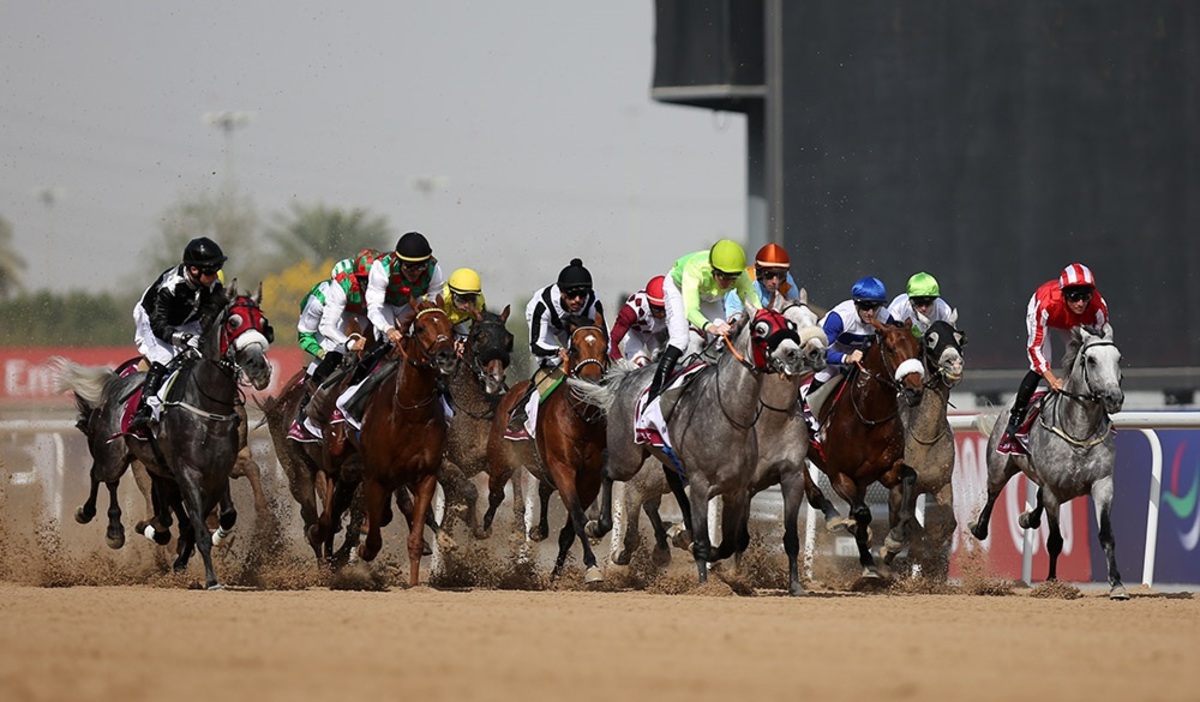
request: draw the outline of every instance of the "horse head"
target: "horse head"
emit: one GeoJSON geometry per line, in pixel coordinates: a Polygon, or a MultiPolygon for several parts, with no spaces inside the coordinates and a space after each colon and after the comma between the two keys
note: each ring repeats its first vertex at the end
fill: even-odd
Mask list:
{"type": "Polygon", "coordinates": [[[792,302],[784,307],[781,312],[795,327],[799,340],[802,363],[805,369],[814,372],[824,369],[826,365],[826,354],[828,343],[827,335],[822,327],[818,323],[818,317],[808,306],[806,302],[792,302]]]}
{"type": "Polygon", "coordinates": [[[965,362],[962,352],[967,340],[965,334],[953,327],[951,322],[939,321],[930,324],[922,339],[923,355],[927,369],[941,377],[947,386],[953,386],[962,380],[965,362]]]}
{"type": "Polygon", "coordinates": [[[1063,364],[1069,378],[1063,389],[1080,394],[1103,404],[1107,413],[1112,414],[1119,412],[1123,407],[1124,395],[1121,385],[1123,375],[1120,369],[1121,354],[1113,340],[1113,331],[1111,325],[1107,324],[1097,333],[1082,327],[1075,327],[1063,364]]]}
{"type": "Polygon", "coordinates": [[[920,401],[924,388],[923,384],[925,369],[920,359],[921,345],[914,333],[912,323],[906,319],[903,323],[882,323],[872,318],[872,324],[877,332],[874,348],[878,348],[879,354],[868,353],[864,358],[864,362],[872,372],[878,373],[882,371],[887,382],[894,383],[908,406],[915,407],[920,401]],[[876,363],[879,367],[871,368],[872,360],[875,356],[879,359],[876,363]]]}
{"type": "Polygon", "coordinates": [[[464,344],[463,358],[474,375],[485,395],[498,396],[507,392],[505,373],[510,363],[514,340],[513,335],[506,329],[506,322],[510,313],[510,307],[506,306],[500,315],[489,311],[475,311],[473,324],[464,344]]]}
{"type": "Polygon", "coordinates": [[[591,382],[599,382],[608,368],[608,338],[602,313],[598,312],[593,320],[572,314],[567,320],[569,338],[567,349],[567,360],[566,367],[568,376],[591,382]]]}
{"type": "Polygon", "coordinates": [[[453,374],[457,366],[458,357],[455,348],[452,325],[444,309],[442,297],[438,295],[436,302],[410,300],[410,306],[414,312],[409,330],[405,335],[410,347],[404,351],[415,364],[433,366],[441,376],[448,377],[453,374]]]}
{"type": "Polygon", "coordinates": [[[762,371],[778,372],[788,376],[796,375],[804,369],[805,361],[795,324],[781,313],[772,309],[765,308],[756,311],[748,321],[750,353],[755,370],[762,371]]]}
{"type": "Polygon", "coordinates": [[[263,390],[270,384],[272,370],[266,356],[269,345],[273,340],[273,330],[261,309],[262,288],[261,283],[254,295],[239,295],[235,279],[228,290],[228,301],[219,320],[220,353],[222,358],[230,359],[233,366],[248,379],[256,389],[263,390]]]}

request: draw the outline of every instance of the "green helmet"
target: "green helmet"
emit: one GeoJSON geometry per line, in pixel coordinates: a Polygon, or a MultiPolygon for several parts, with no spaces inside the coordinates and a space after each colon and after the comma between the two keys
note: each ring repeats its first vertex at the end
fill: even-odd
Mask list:
{"type": "Polygon", "coordinates": [[[716,242],[710,250],[710,263],[715,270],[729,274],[735,274],[743,272],[746,266],[746,255],[742,246],[731,240],[724,239],[716,242]]]}
{"type": "Polygon", "coordinates": [[[908,280],[906,293],[911,297],[936,297],[940,296],[940,292],[938,283],[932,275],[924,272],[918,272],[908,280]]]}

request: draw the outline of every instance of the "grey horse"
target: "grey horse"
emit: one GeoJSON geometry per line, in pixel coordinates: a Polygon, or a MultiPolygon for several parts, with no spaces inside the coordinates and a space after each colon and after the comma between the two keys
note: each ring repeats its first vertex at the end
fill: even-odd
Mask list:
{"type": "Polygon", "coordinates": [[[1114,342],[1111,325],[1107,325],[1097,334],[1080,327],[1074,328],[1063,363],[1066,380],[1062,391],[1047,396],[1028,436],[1029,455],[1003,454],[996,450],[1004,432],[1004,424],[997,421],[992,428],[988,445],[988,486],[987,501],[976,522],[970,525],[971,532],[979,541],[987,538],[989,520],[994,503],[1008,480],[1019,471],[1039,486],[1036,508],[1019,516],[1020,527],[1028,529],[1039,527],[1043,509],[1047,516],[1050,532],[1047,542],[1049,565],[1047,580],[1055,581],[1057,560],[1063,545],[1059,522],[1060,505],[1072,499],[1090,494],[1094,502],[1099,524],[1099,540],[1106,556],[1111,599],[1129,599],[1117,569],[1111,518],[1115,456],[1115,435],[1110,415],[1120,411],[1124,400],[1119,350],[1114,342]]]}
{"type": "Polygon", "coordinates": [[[238,296],[235,282],[229,290],[229,303],[218,313],[202,321],[200,350],[181,353],[181,368],[152,441],[125,435],[123,439],[108,440],[119,432],[125,397],[142,382],[143,373],[121,377],[108,368],[87,368],[60,358],[54,360],[60,375],[60,388],[74,392],[80,415],[78,425],[87,437],[93,463],[90,473],[92,483],[88,501],[76,513],[77,522],[94,513],[98,486],[103,481],[110,491],[109,526],[106,534],[110,546],[118,548],[124,532],[116,493],[120,478],[133,460],[140,460],[152,473],[155,517],[150,524],[140,523],[137,530],[160,545],[168,543],[172,509],[181,523],[174,569],[183,571],[197,546],[204,561],[208,589],[220,588],[212,565],[211,546],[229,536],[237,517],[230,495],[229,480],[239,449],[237,404],[239,379],[244,376],[259,390],[269,385],[271,369],[265,355],[272,333],[260,310],[261,286],[255,296],[238,296]],[[214,536],[209,533],[204,518],[219,505],[219,528],[214,536]]]}
{"type": "Polygon", "coordinates": [[[612,527],[612,481],[628,481],[637,474],[648,454],[656,457],[666,470],[687,480],[690,492],[684,497],[678,484],[672,486],[690,527],[700,582],[707,581],[707,563],[732,554],[745,520],[749,501],[749,483],[758,459],[758,446],[755,428],[762,412],[762,384],[769,373],[797,374],[803,366],[803,354],[794,325],[776,311],[760,310],[740,328],[716,363],[705,368],[673,399],[667,391],[662,400],[675,403],[666,422],[674,449],[671,455],[633,440],[634,410],[638,398],[650,383],[655,369],[652,365],[634,369],[621,365],[610,372],[604,385],[571,384],[585,400],[604,409],[608,419],[607,455],[604,463],[600,518],[588,525],[589,536],[601,537],[612,527]],[[719,495],[724,499],[722,543],[728,545],[720,555],[712,549],[706,517],[707,501],[719,495]]]}
{"type": "MultiPolygon", "coordinates": [[[[955,311],[950,322],[938,321],[930,324],[922,338],[922,358],[926,368],[925,391],[915,408],[900,401],[900,416],[905,428],[905,461],[916,471],[917,477],[913,492],[913,500],[919,493],[933,496],[934,505],[927,509],[924,527],[915,524],[909,547],[915,561],[920,564],[924,573],[944,580],[948,572],[950,543],[956,526],[953,510],[953,490],[951,482],[955,459],[955,442],[947,417],[951,390],[963,377],[965,360],[962,352],[966,342],[966,336],[952,325],[958,316],[955,311]]],[[[896,527],[901,509],[902,491],[897,485],[889,492],[889,522],[891,529],[896,527]]]]}

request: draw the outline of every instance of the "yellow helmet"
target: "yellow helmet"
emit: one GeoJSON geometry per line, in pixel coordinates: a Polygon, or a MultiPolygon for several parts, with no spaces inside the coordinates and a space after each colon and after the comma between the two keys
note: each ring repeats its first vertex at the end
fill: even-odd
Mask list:
{"type": "Polygon", "coordinates": [[[724,239],[715,243],[710,250],[710,263],[715,270],[728,274],[736,274],[742,272],[746,266],[746,255],[741,245],[731,240],[724,239]]]}
{"type": "Polygon", "coordinates": [[[452,292],[469,294],[481,292],[481,280],[479,274],[472,269],[466,268],[461,268],[452,272],[448,282],[452,292]]]}

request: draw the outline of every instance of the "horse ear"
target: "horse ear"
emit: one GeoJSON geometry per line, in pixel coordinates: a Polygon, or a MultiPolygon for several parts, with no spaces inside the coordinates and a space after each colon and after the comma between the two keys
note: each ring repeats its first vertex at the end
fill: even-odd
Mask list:
{"type": "Polygon", "coordinates": [[[808,296],[806,288],[801,287],[798,292],[798,300],[802,305],[807,305],[808,301],[808,296]]]}
{"type": "Polygon", "coordinates": [[[262,298],[263,294],[263,285],[261,281],[258,285],[257,290],[253,298],[254,303],[257,305],[261,305],[262,298]]]}
{"type": "Polygon", "coordinates": [[[230,300],[237,297],[237,288],[238,282],[237,278],[233,278],[230,284],[227,288],[227,296],[230,300]]]}
{"type": "Polygon", "coordinates": [[[510,305],[506,305],[501,314],[500,313],[500,318],[502,322],[506,322],[510,314],[510,305]]]}
{"type": "Polygon", "coordinates": [[[1113,340],[1113,330],[1111,324],[1106,323],[1102,330],[1102,335],[1106,340],[1111,341],[1113,340]]]}
{"type": "Polygon", "coordinates": [[[594,325],[602,329],[606,329],[605,322],[602,311],[597,311],[597,312],[593,320],[594,325]]]}
{"type": "Polygon", "coordinates": [[[957,308],[953,308],[951,312],[947,321],[948,321],[951,326],[955,326],[958,318],[958,313],[957,308]]]}
{"type": "Polygon", "coordinates": [[[435,302],[437,307],[444,309],[445,305],[443,295],[439,293],[436,297],[435,302]]]}
{"type": "Polygon", "coordinates": [[[955,331],[954,335],[957,343],[960,349],[965,347],[967,344],[967,338],[964,332],[959,331],[955,331]]]}

